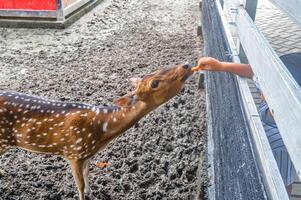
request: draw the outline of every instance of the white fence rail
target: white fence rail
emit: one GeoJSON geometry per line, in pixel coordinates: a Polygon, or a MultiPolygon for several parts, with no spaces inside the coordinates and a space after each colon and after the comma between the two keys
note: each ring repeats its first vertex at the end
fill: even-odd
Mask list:
{"type": "MultiPolygon", "coordinates": [[[[238,40],[241,44],[252,68],[257,77],[263,93],[272,112],[283,139],[299,177],[301,179],[301,139],[300,135],[301,127],[301,92],[300,88],[294,79],[263,35],[259,31],[240,1],[236,0],[224,0],[224,7],[228,9],[228,13],[230,13],[232,23],[236,24],[236,30],[238,34],[238,40]]],[[[257,111],[253,101],[251,98],[249,89],[243,79],[238,78],[238,81],[247,116],[249,117],[250,127],[252,131],[252,135],[257,157],[265,182],[269,195],[271,199],[288,199],[285,189],[267,139],[259,119],[257,111]]],[[[277,2],[282,9],[286,9],[297,21],[301,22],[301,1],[297,0],[272,0],[277,2]]],[[[240,49],[233,44],[232,37],[228,36],[231,48],[234,50],[234,54],[238,54],[235,49],[240,49]]],[[[234,56],[234,61],[239,62],[238,56],[234,56]]],[[[223,22],[227,26],[229,22],[223,22]]],[[[231,35],[229,30],[227,35],[231,35]]]]}
{"type": "MultiPolygon", "coordinates": [[[[253,145],[255,148],[256,158],[259,166],[269,199],[278,200],[287,200],[289,199],[283,182],[275,160],[267,138],[260,119],[257,109],[250,90],[246,79],[241,77],[237,76],[238,83],[242,101],[243,103],[246,116],[249,123],[253,145]]],[[[227,39],[230,47],[233,54],[233,61],[239,63],[240,61],[235,43],[232,37],[229,27],[228,23],[223,15],[223,12],[220,6],[218,6],[226,34],[227,39]]],[[[218,0],[216,5],[219,5],[218,0]]]]}
{"type": "Polygon", "coordinates": [[[283,138],[285,144],[298,174],[299,178],[301,178],[300,174],[301,170],[301,139],[300,135],[301,127],[301,92],[300,88],[296,82],[267,41],[259,31],[244,9],[241,6],[238,10],[237,23],[239,38],[254,72],[257,77],[263,93],[273,114],[275,120],[283,138]]]}

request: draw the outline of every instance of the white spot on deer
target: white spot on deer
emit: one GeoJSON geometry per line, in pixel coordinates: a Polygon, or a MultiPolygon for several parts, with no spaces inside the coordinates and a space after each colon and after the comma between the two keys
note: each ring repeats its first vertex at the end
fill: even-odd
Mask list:
{"type": "Polygon", "coordinates": [[[80,139],[77,139],[75,143],[78,144],[81,142],[82,142],[83,138],[78,138],[80,139]]]}
{"type": "Polygon", "coordinates": [[[42,133],[43,136],[47,136],[47,133],[42,133]]]}
{"type": "Polygon", "coordinates": [[[89,133],[88,136],[89,139],[92,135],[92,133],[89,133]]]}
{"type": "Polygon", "coordinates": [[[80,147],[77,147],[76,150],[81,150],[82,149],[81,145],[80,147]]]}
{"type": "Polygon", "coordinates": [[[108,113],[108,109],[104,109],[103,111],[106,115],[108,113]]]}
{"type": "Polygon", "coordinates": [[[61,138],[60,141],[65,141],[65,138],[61,138]]]}
{"type": "Polygon", "coordinates": [[[105,133],[106,132],[108,127],[108,123],[106,122],[105,122],[102,127],[102,129],[105,133]]]}
{"type": "Polygon", "coordinates": [[[113,121],[113,122],[117,122],[117,120],[114,116],[113,121]]]}
{"type": "Polygon", "coordinates": [[[45,145],[38,145],[38,147],[45,148],[47,146],[45,145]]]}
{"type": "Polygon", "coordinates": [[[53,133],[54,136],[57,136],[59,134],[57,133],[53,133]]]}
{"type": "Polygon", "coordinates": [[[86,113],[82,114],[81,113],[81,117],[87,117],[89,115],[86,113]]]}

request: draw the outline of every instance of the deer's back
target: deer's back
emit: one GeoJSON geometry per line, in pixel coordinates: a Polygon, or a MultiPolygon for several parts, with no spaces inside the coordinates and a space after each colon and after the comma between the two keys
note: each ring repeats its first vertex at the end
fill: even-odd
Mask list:
{"type": "Polygon", "coordinates": [[[76,159],[90,156],[97,148],[95,139],[101,134],[101,126],[104,120],[98,117],[98,121],[95,120],[100,109],[91,105],[78,103],[69,103],[53,101],[38,97],[19,93],[7,92],[0,92],[0,152],[11,146],[17,146],[33,152],[37,152],[52,153],[65,156],[71,159],[76,159]]]}

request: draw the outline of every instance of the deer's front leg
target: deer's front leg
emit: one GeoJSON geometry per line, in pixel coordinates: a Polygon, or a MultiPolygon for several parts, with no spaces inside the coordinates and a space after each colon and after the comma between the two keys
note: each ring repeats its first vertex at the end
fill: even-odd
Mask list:
{"type": "MultiPolygon", "coordinates": [[[[5,171],[0,169],[0,177],[3,176],[5,176],[6,172],[5,174],[5,171]]],[[[5,150],[1,149],[1,146],[0,149],[0,157],[3,153],[4,155],[5,150]]]]}
{"type": "Polygon", "coordinates": [[[84,191],[87,195],[88,194],[91,192],[89,185],[89,176],[88,178],[89,174],[89,169],[90,159],[89,159],[84,162],[83,171],[84,180],[85,186],[84,191]]]}
{"type": "Polygon", "coordinates": [[[75,180],[76,184],[79,194],[79,196],[80,200],[85,200],[84,190],[85,188],[84,171],[84,165],[85,161],[79,160],[71,160],[70,163],[72,171],[73,176],[75,180]]]}

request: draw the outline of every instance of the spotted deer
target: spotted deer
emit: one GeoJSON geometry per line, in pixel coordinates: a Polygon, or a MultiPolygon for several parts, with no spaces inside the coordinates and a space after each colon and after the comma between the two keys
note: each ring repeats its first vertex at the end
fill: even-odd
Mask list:
{"type": "Polygon", "coordinates": [[[188,65],[180,65],[175,67],[159,70],[140,79],[131,79],[132,84],[135,86],[135,90],[116,100],[114,107],[98,106],[80,103],[70,103],[47,100],[39,97],[18,93],[4,91],[0,92],[0,155],[4,153],[9,147],[18,147],[32,152],[53,154],[61,156],[69,161],[79,194],[80,200],[85,200],[84,192],[90,192],[88,180],[88,168],[90,160],[97,152],[105,148],[108,143],[135,124],[140,119],[148,113],[175,96],[182,88],[186,79],[193,74],[192,68],[188,65]]]}

